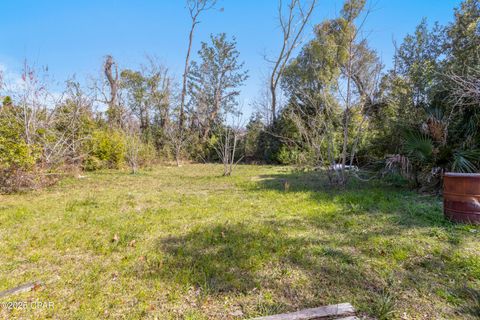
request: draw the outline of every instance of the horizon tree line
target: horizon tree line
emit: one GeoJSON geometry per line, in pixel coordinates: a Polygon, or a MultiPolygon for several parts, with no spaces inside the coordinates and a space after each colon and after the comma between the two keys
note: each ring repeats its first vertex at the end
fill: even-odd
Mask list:
{"type": "Polygon", "coordinates": [[[204,13],[217,7],[216,0],[187,0],[187,9],[191,19],[184,68],[180,84],[175,80],[168,68],[150,57],[136,70],[121,67],[112,55],[106,55],[102,68],[103,77],[84,87],[74,78],[68,80],[61,95],[52,94],[43,73],[25,63],[20,86],[11,91],[0,80],[0,167],[4,189],[20,189],[24,186],[45,184],[44,178],[76,168],[88,170],[129,166],[133,172],[157,159],[172,159],[180,166],[182,159],[223,162],[227,176],[238,160],[295,165],[325,170],[332,184],[344,186],[351,177],[363,179],[349,168],[368,165],[375,174],[398,173],[416,186],[437,185],[444,171],[476,172],[479,168],[480,150],[479,130],[480,28],[480,6],[478,0],[464,0],[454,12],[454,21],[446,26],[429,26],[426,20],[421,21],[413,34],[407,36],[396,50],[393,69],[385,71],[378,54],[370,47],[363,28],[370,14],[365,0],[346,0],[338,16],[315,24],[313,40],[303,41],[304,33],[317,7],[317,0],[283,0],[279,2],[280,52],[272,58],[264,57],[272,69],[262,96],[254,103],[258,109],[246,125],[238,120],[242,113],[242,106],[238,100],[241,88],[249,77],[234,38],[222,33],[211,35],[209,41],[201,42],[196,59],[191,59],[195,35],[204,13]],[[105,112],[98,111],[99,106],[105,106],[105,112]]]}

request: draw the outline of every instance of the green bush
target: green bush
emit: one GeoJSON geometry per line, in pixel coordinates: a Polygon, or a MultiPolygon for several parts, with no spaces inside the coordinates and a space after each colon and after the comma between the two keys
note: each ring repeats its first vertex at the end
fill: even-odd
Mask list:
{"type": "Polygon", "coordinates": [[[156,149],[154,145],[150,143],[141,143],[141,145],[139,151],[139,164],[142,168],[142,166],[147,166],[151,164],[155,161],[157,157],[157,153],[156,149]]]}
{"type": "Polygon", "coordinates": [[[118,169],[124,164],[126,151],[125,137],[122,132],[116,130],[112,130],[95,130],[90,138],[85,145],[87,156],[84,161],[84,169],[89,171],[108,168],[109,169],[118,169]]]}
{"type": "Polygon", "coordinates": [[[10,193],[34,187],[38,183],[36,175],[32,172],[40,154],[39,149],[34,145],[28,145],[23,137],[24,128],[21,122],[17,121],[15,114],[18,110],[11,103],[5,104],[0,107],[0,193],[10,193]]]}
{"type": "Polygon", "coordinates": [[[22,137],[23,129],[21,123],[15,120],[14,113],[15,111],[13,106],[4,106],[0,108],[0,168],[6,169],[11,168],[29,169],[36,163],[36,148],[33,146],[29,146],[22,137]]]}
{"type": "Polygon", "coordinates": [[[286,145],[282,145],[277,155],[278,162],[281,164],[287,165],[291,165],[298,164],[300,156],[300,152],[298,149],[294,148],[290,148],[286,145]]]}

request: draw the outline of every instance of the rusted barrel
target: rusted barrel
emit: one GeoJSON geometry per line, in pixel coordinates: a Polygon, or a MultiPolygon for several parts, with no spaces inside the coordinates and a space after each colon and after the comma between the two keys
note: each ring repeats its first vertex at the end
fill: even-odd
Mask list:
{"type": "Polygon", "coordinates": [[[444,213],[447,218],[455,222],[480,224],[480,174],[448,173],[444,174],[444,189],[443,193],[444,201],[444,213]]]}

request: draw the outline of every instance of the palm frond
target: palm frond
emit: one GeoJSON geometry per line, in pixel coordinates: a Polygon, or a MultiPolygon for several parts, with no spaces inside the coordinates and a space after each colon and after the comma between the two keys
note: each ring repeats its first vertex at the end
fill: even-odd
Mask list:
{"type": "Polygon", "coordinates": [[[424,108],[429,118],[432,118],[438,121],[442,121],[444,118],[444,111],[441,107],[435,106],[431,106],[429,105],[424,108]]]}
{"type": "Polygon", "coordinates": [[[463,127],[467,136],[473,136],[478,133],[478,128],[480,121],[480,117],[477,115],[475,114],[470,117],[464,122],[463,127]]]}
{"type": "Polygon", "coordinates": [[[388,171],[392,171],[396,169],[398,170],[400,174],[404,177],[408,177],[411,167],[408,157],[399,154],[396,154],[392,155],[388,155],[385,162],[385,167],[388,171]]]}
{"type": "Polygon", "coordinates": [[[480,149],[472,149],[470,150],[459,150],[454,152],[453,156],[453,160],[451,166],[453,172],[468,173],[472,173],[480,171],[478,165],[480,161],[480,149]]]}
{"type": "Polygon", "coordinates": [[[420,162],[424,162],[428,161],[431,157],[433,153],[434,148],[432,140],[427,136],[419,132],[413,131],[407,131],[404,136],[404,147],[405,151],[409,158],[416,160],[420,162]]]}

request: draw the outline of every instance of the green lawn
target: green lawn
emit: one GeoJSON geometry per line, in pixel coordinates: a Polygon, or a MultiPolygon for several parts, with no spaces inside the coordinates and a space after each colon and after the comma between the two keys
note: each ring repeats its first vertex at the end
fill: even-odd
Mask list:
{"type": "Polygon", "coordinates": [[[354,183],[345,190],[336,190],[326,187],[320,173],[294,173],[289,168],[260,166],[239,166],[233,177],[221,177],[222,167],[215,165],[188,165],[181,168],[162,166],[133,175],[118,171],[89,172],[84,179],[69,178],[46,190],[16,195],[0,195],[0,291],[36,280],[44,281],[45,286],[35,291],[5,298],[1,301],[38,301],[55,303],[53,309],[8,310],[1,304],[0,318],[111,319],[211,319],[246,318],[350,301],[364,316],[406,319],[475,319],[480,313],[480,227],[450,224],[443,219],[441,199],[422,195],[379,183],[354,183]],[[291,184],[287,192],[283,187],[284,178],[291,184]]]}

